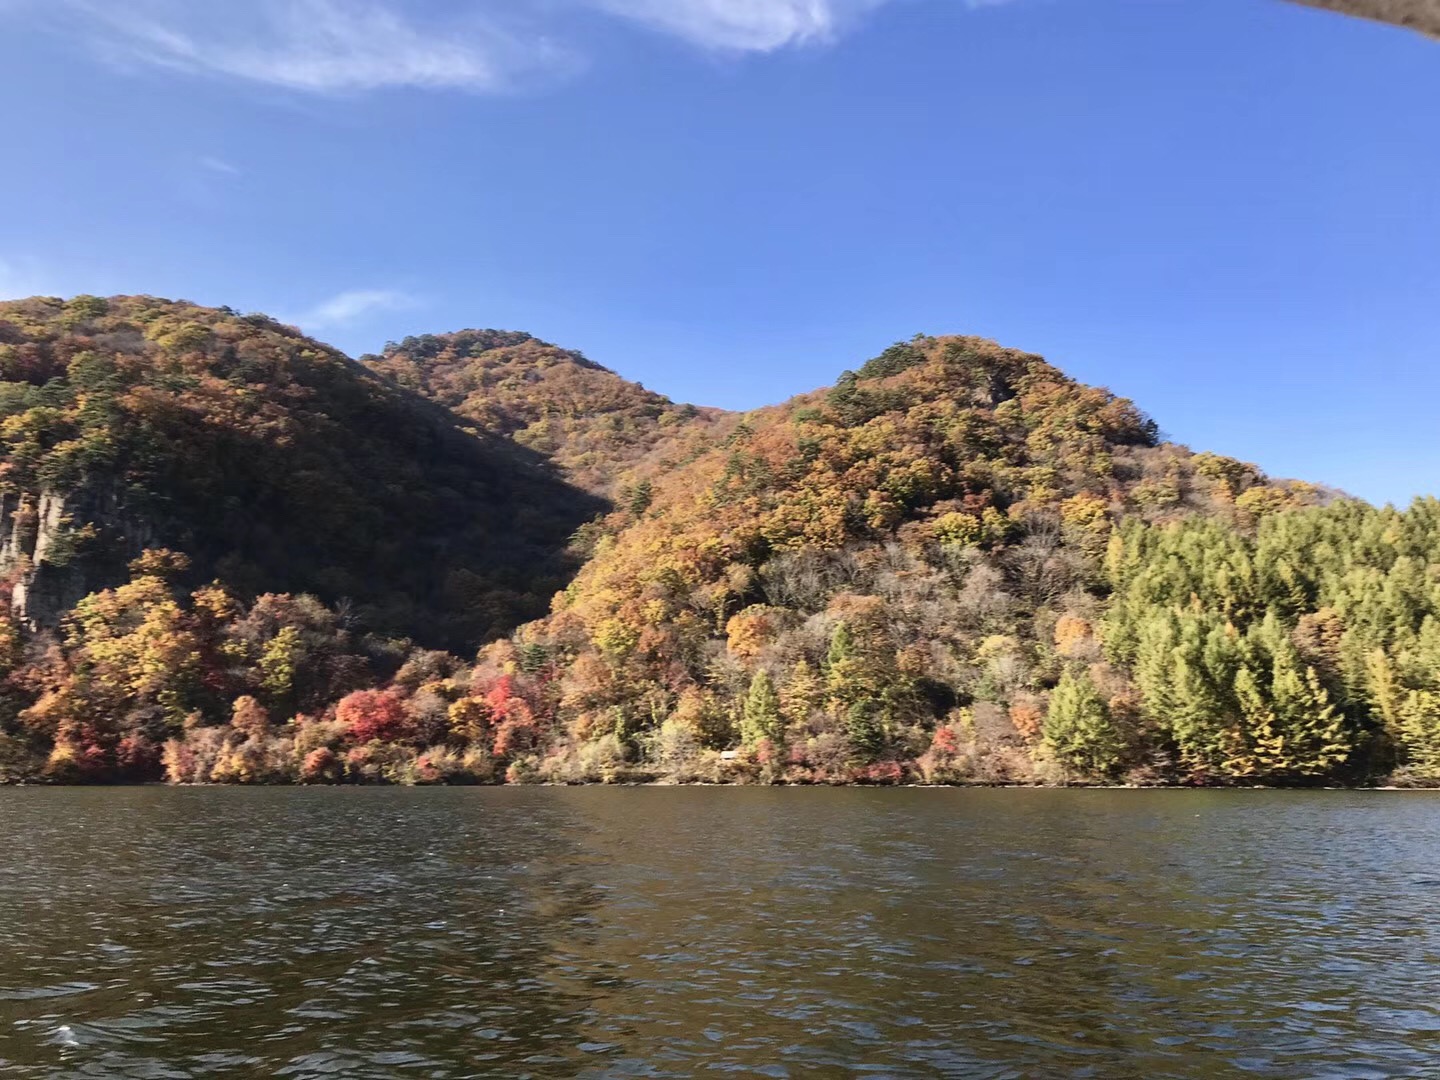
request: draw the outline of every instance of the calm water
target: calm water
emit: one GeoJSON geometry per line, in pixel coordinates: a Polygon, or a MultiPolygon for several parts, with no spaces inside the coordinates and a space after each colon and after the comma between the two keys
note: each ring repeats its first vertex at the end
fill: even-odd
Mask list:
{"type": "Polygon", "coordinates": [[[1440,796],[1418,794],[638,789],[384,790],[19,790],[0,790],[0,1077],[688,1077],[702,1075],[925,1077],[1392,1077],[1440,1074],[1440,796]]]}

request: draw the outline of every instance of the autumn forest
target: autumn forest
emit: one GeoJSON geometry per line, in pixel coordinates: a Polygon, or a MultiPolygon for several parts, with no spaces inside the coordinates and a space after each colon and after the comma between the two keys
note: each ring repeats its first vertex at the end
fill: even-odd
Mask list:
{"type": "Polygon", "coordinates": [[[1440,783],[1440,500],[1381,510],[1330,489],[1267,477],[1252,464],[1163,442],[1155,423],[1128,401],[1072,380],[1041,358],[970,337],[914,337],[841,374],[832,387],[746,414],[676,404],[570,351],[519,333],[483,330],[410,338],[355,361],[267,317],[143,296],[0,303],[0,781],[71,783],[485,784],[594,782],[1303,785],[1440,783]]]}

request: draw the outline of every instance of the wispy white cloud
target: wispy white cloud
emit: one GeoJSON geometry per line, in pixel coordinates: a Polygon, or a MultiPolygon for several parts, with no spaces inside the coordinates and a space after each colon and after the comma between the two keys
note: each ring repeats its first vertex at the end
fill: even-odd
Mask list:
{"type": "Polygon", "coordinates": [[[719,50],[768,52],[790,45],[829,41],[867,12],[883,5],[889,0],[589,0],[593,7],[706,47],[719,50]]]}
{"type": "Polygon", "coordinates": [[[374,314],[412,309],[418,305],[418,299],[402,291],[382,289],[359,289],[342,292],[320,303],[308,311],[284,320],[307,330],[322,330],[342,328],[353,325],[374,314]]]}
{"type": "MultiPolygon", "coordinates": [[[[868,13],[900,0],[443,0],[147,0],[0,0],[0,18],[35,16],[93,48],[116,65],[246,81],[298,91],[335,94],[394,88],[449,89],[491,93],[572,72],[583,63],[583,14],[594,14],[673,37],[707,50],[730,53],[769,53],[783,48],[830,43],[856,26],[868,13]]],[[[1008,0],[945,0],[975,7],[1008,0]]]]}
{"type": "Polygon", "coordinates": [[[210,172],[228,176],[239,176],[241,171],[237,166],[221,158],[207,155],[199,158],[198,163],[200,167],[210,172]]]}
{"type": "Polygon", "coordinates": [[[376,0],[250,0],[221,6],[185,0],[59,0],[63,7],[81,20],[81,31],[115,63],[147,65],[180,72],[236,78],[302,91],[338,93],[400,87],[501,91],[534,73],[563,66],[569,58],[544,36],[520,36],[481,4],[466,8],[459,17],[428,17],[413,3],[376,0]]]}

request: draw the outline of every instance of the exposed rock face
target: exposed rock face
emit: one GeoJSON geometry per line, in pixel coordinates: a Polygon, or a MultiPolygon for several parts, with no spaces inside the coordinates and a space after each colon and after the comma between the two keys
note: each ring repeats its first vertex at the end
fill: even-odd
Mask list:
{"type": "Polygon", "coordinates": [[[1292,0],[1299,3],[1407,27],[1440,38],[1440,0],[1292,0]]]}
{"type": "Polygon", "coordinates": [[[46,490],[38,494],[0,495],[0,577],[15,575],[10,607],[18,620],[32,630],[57,625],[62,616],[89,592],[115,583],[126,562],[154,541],[149,530],[127,522],[115,497],[92,492],[60,493],[46,490]]]}

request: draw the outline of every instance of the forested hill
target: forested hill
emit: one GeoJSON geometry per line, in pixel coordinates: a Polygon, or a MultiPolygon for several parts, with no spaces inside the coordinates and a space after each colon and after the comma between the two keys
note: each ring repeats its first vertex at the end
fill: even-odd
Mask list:
{"type": "Polygon", "coordinates": [[[180,580],[197,585],[218,577],[242,593],[303,592],[351,605],[363,624],[453,647],[470,646],[540,612],[571,570],[565,552],[570,534],[602,506],[554,476],[546,460],[507,441],[458,430],[455,416],[389,384],[341,354],[268,319],[142,297],[79,298],[66,302],[43,299],[0,304],[0,535],[0,567],[19,589],[21,620],[48,627],[86,593],[124,580],[126,563],[151,547],[181,550],[193,564],[180,580]]]}
{"type": "Polygon", "coordinates": [[[721,411],[677,404],[586,359],[582,354],[545,343],[526,334],[491,330],[469,330],[450,334],[413,337],[388,345],[382,354],[361,357],[361,363],[474,422],[481,430],[510,438],[553,462],[572,482],[594,493],[629,500],[657,470],[669,468],[732,419],[721,411]]]}
{"type": "MultiPolygon", "coordinates": [[[[1197,520],[1241,545],[1269,519],[1327,500],[1314,486],[1271,483],[1251,465],[1158,442],[1154,424],[1127,401],[1072,381],[1042,359],[972,338],[919,338],[892,348],[826,390],[750,416],[723,443],[658,484],[648,507],[611,516],[594,555],[545,621],[519,632],[525,654],[552,664],[532,692],[546,695],[572,747],[559,757],[587,776],[595,761],[626,762],[639,754],[690,777],[708,776],[707,752],[739,745],[757,777],[816,782],[845,778],[1026,782],[1067,776],[1291,780],[1340,768],[1339,761],[1289,761],[1267,772],[1239,759],[1192,756],[1146,707],[1128,666],[1128,623],[1106,638],[1108,603],[1133,546],[1197,520]]],[[[1179,590],[1157,602],[1157,612],[1190,599],[1179,590]]]]}
{"type": "Polygon", "coordinates": [[[3,566],[15,616],[0,622],[0,778],[72,781],[452,783],[653,779],[746,782],[1277,783],[1440,781],[1440,502],[1382,511],[1303,483],[1270,481],[1251,464],[1160,442],[1154,424],[1130,402],[1073,381],[1041,358],[977,339],[920,337],[890,348],[824,390],[742,416],[678,406],[574,354],[523,335],[486,330],[410,339],[358,364],[266,318],[132,297],[0,304],[0,491],[6,516],[3,566]]]}

